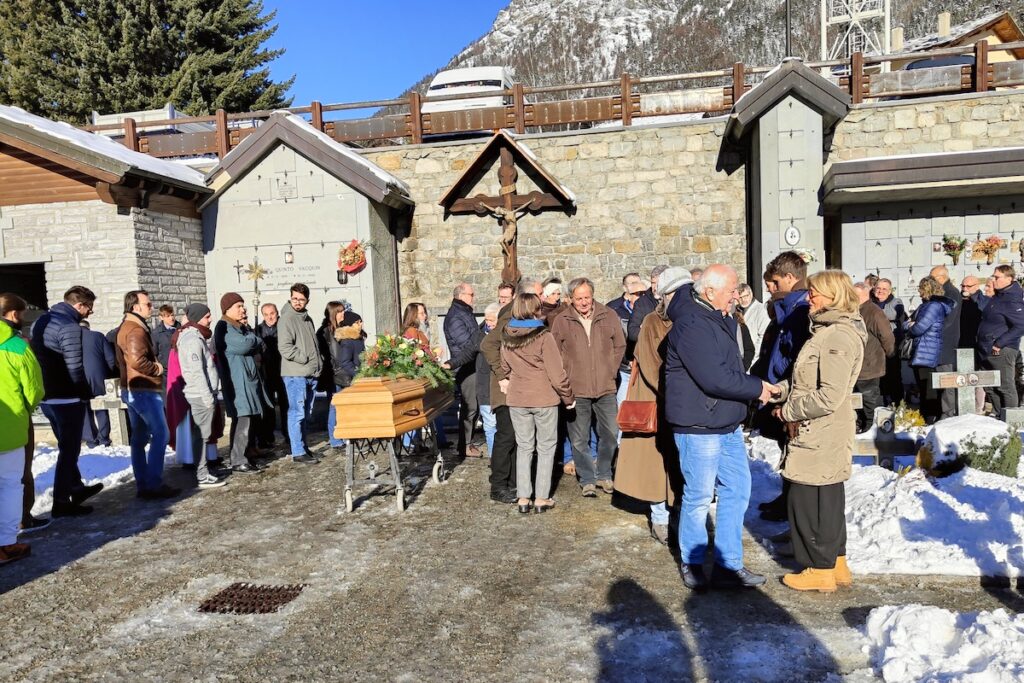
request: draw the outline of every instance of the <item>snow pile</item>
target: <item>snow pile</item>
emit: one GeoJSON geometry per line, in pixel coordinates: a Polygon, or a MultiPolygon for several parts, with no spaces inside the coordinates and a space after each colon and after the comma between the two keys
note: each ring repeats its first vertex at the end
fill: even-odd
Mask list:
{"type": "Polygon", "coordinates": [[[970,414],[941,420],[935,423],[925,438],[925,442],[934,456],[935,463],[954,460],[959,456],[962,443],[971,439],[976,445],[988,445],[993,438],[1005,438],[1008,433],[1007,424],[1000,420],[979,415],[970,414]]]}
{"type": "MultiPolygon", "coordinates": [[[[83,445],[78,464],[84,482],[88,485],[100,482],[107,488],[131,481],[134,475],[131,466],[130,448],[126,446],[87,448],[83,445]]],[[[32,467],[35,483],[36,501],[32,513],[38,515],[49,511],[52,505],[55,470],[58,453],[57,447],[46,443],[38,443],[35,449],[32,467]]],[[[165,467],[173,464],[174,452],[168,449],[165,459],[165,467]]]]}
{"type": "Polygon", "coordinates": [[[782,453],[780,448],[775,440],[758,436],[756,436],[750,439],[749,446],[749,457],[756,461],[762,461],[766,463],[776,470],[780,467],[782,453]]]}
{"type": "Polygon", "coordinates": [[[961,681],[1018,681],[1024,679],[1024,615],[1011,615],[1001,609],[991,612],[957,614],[937,607],[912,604],[904,606],[884,606],[873,609],[869,614],[865,629],[870,645],[873,665],[886,682],[961,681]]]}

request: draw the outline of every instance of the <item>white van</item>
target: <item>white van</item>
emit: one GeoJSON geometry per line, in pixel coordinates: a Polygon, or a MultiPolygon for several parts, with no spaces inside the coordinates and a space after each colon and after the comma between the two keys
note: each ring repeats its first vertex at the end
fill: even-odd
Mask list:
{"type": "Polygon", "coordinates": [[[446,70],[439,73],[433,78],[428,88],[428,92],[421,109],[422,113],[440,112],[492,107],[499,107],[511,104],[511,97],[502,96],[501,91],[512,89],[513,81],[509,67],[493,66],[483,66],[446,70]],[[489,92],[495,90],[498,94],[492,97],[481,97],[463,100],[456,100],[436,102],[430,102],[431,96],[443,96],[489,92]]]}

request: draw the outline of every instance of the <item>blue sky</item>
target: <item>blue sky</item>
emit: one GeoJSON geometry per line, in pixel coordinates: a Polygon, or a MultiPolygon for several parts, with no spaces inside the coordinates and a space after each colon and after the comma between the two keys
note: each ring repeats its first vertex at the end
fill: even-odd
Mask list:
{"type": "Polygon", "coordinates": [[[269,48],[286,48],[286,53],[271,64],[273,77],[280,81],[295,73],[296,79],[291,91],[294,106],[304,105],[315,99],[327,104],[392,98],[427,74],[442,66],[465,46],[488,31],[498,12],[509,0],[435,0],[431,2],[407,0],[371,1],[365,0],[264,0],[265,10],[277,10],[278,31],[268,43],[269,48]]]}

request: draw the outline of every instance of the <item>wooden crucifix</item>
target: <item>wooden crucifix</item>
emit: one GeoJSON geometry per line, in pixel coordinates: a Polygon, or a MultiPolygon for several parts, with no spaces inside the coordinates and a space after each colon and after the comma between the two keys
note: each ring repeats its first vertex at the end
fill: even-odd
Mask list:
{"type": "Polygon", "coordinates": [[[450,214],[467,214],[488,215],[498,219],[501,230],[500,244],[503,258],[502,281],[517,283],[521,277],[518,265],[518,220],[527,213],[537,213],[546,209],[560,209],[571,214],[575,209],[575,198],[541,167],[535,156],[503,131],[499,131],[485,147],[462,176],[443,197],[440,203],[450,214]],[[498,164],[499,193],[495,195],[478,194],[471,197],[467,194],[480,180],[496,159],[498,164]],[[520,169],[524,170],[540,189],[524,194],[518,194],[517,185],[520,169]]]}

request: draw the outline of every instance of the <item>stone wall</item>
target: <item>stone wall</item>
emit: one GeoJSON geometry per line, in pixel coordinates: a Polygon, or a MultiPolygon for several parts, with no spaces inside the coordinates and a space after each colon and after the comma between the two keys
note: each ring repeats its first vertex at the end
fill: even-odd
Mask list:
{"type": "Polygon", "coordinates": [[[122,316],[125,287],[135,287],[138,279],[133,220],[131,216],[119,215],[115,206],[96,200],[84,202],[37,204],[0,208],[0,229],[3,233],[4,261],[9,263],[26,262],[44,262],[48,302],[52,305],[62,300],[64,292],[73,285],[83,285],[96,292],[97,300],[91,321],[95,329],[105,331],[118,324],[122,316]]]}
{"type": "Polygon", "coordinates": [[[982,94],[967,94],[933,99],[863,105],[853,109],[837,128],[829,158],[830,162],[881,156],[967,151],[989,148],[1020,145],[1024,131],[1024,92],[995,91],[982,94]]]}
{"type": "Polygon", "coordinates": [[[175,307],[176,313],[181,314],[189,303],[206,301],[207,297],[201,221],[153,211],[132,209],[132,218],[134,219],[139,287],[149,292],[156,308],[165,303],[175,307]]]}
{"type": "MultiPolygon", "coordinates": [[[[556,274],[565,280],[586,274],[597,282],[599,300],[610,300],[621,292],[621,277],[629,271],[647,272],[658,263],[691,266],[723,261],[737,265],[744,277],[746,258],[744,187],[742,170],[731,176],[714,170],[725,122],[723,118],[674,125],[583,133],[522,136],[522,140],[536,155],[546,170],[577,195],[578,210],[571,217],[557,211],[523,217],[519,223],[519,263],[522,273],[541,278],[556,274]]],[[[410,236],[399,244],[399,268],[403,302],[422,300],[433,310],[449,305],[452,285],[463,277],[477,286],[479,307],[495,300],[502,264],[497,220],[475,216],[446,216],[438,201],[481,150],[486,138],[460,144],[419,145],[368,151],[366,157],[410,184],[417,206],[410,236]]],[[[496,172],[493,168],[470,194],[497,192],[496,172]]],[[[532,190],[524,173],[519,176],[519,192],[532,190]]]]}

